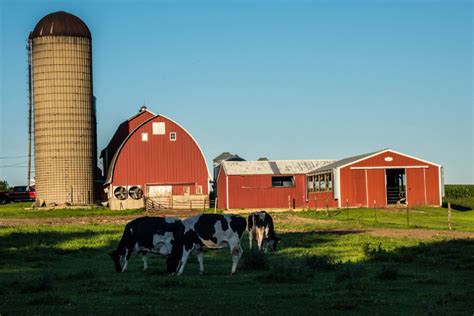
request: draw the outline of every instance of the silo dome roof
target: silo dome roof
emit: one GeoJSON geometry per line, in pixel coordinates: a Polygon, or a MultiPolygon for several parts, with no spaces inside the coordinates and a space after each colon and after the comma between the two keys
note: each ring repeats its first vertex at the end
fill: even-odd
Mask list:
{"type": "Polygon", "coordinates": [[[34,38],[44,36],[64,36],[85,37],[91,39],[91,34],[89,29],[85,23],[81,19],[76,16],[63,11],[59,11],[47,15],[40,20],[36,25],[34,29],[30,34],[30,38],[34,38]]]}

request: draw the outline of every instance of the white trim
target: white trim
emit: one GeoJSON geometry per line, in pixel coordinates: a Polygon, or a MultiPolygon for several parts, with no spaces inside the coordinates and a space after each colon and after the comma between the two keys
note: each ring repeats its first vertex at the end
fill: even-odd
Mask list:
{"type": "Polygon", "coordinates": [[[368,184],[368,180],[367,169],[365,169],[365,179],[366,195],[366,200],[367,208],[369,208],[369,201],[368,184]]]}
{"type": "Polygon", "coordinates": [[[441,187],[445,184],[444,183],[442,175],[442,166],[441,166],[437,168],[439,169],[438,170],[439,180],[438,178],[439,184],[439,205],[442,206],[443,188],[441,187]]]}
{"type": "Polygon", "coordinates": [[[406,200],[406,204],[407,206],[411,205],[409,203],[409,196],[408,192],[409,194],[408,183],[409,183],[408,178],[408,174],[405,168],[405,178],[406,182],[405,186],[406,188],[405,192],[406,200]]]}
{"type": "Polygon", "coordinates": [[[423,169],[424,179],[424,204],[427,205],[427,197],[426,182],[426,169],[423,169]]]}
{"type": "Polygon", "coordinates": [[[426,165],[422,165],[420,166],[382,166],[364,167],[350,167],[351,170],[358,170],[379,169],[408,169],[423,168],[425,169],[430,167],[426,165]]]}
{"type": "Polygon", "coordinates": [[[229,209],[229,196],[228,192],[229,194],[228,185],[228,176],[226,173],[226,209],[229,209]]]}
{"type": "Polygon", "coordinates": [[[336,168],[337,172],[338,184],[337,183],[338,187],[338,207],[341,208],[342,204],[341,200],[342,200],[341,188],[340,173],[340,168],[336,168]]]}

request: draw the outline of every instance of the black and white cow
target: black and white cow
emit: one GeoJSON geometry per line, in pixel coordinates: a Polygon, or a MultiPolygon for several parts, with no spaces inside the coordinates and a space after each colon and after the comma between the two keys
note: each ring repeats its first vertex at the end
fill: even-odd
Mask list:
{"type": "Polygon", "coordinates": [[[271,216],[266,211],[262,210],[257,212],[251,213],[248,217],[249,246],[251,250],[255,241],[260,252],[263,248],[264,252],[267,252],[269,247],[272,251],[277,249],[277,245],[281,239],[276,236],[274,229],[273,220],[271,216]]]}
{"type": "Polygon", "coordinates": [[[182,244],[182,255],[179,267],[177,271],[177,276],[182,274],[190,253],[196,255],[200,266],[200,274],[204,274],[203,253],[203,249],[216,249],[229,247],[232,257],[232,264],[231,275],[235,274],[238,263],[243,252],[241,245],[241,239],[246,228],[246,219],[238,215],[202,214],[181,221],[184,229],[180,241],[182,244]]]}
{"type": "Polygon", "coordinates": [[[175,273],[181,257],[180,247],[174,247],[176,243],[175,234],[182,235],[182,227],[180,219],[176,218],[146,217],[142,217],[133,220],[126,224],[122,237],[116,250],[110,254],[115,265],[116,272],[124,272],[127,268],[131,256],[141,253],[144,265],[144,270],[148,269],[147,256],[149,252],[167,256],[167,273],[175,273]]]}

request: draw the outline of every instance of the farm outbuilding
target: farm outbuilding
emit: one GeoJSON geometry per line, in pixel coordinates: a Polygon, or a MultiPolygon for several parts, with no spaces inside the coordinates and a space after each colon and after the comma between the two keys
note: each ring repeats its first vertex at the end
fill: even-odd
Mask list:
{"type": "Polygon", "coordinates": [[[333,162],[332,160],[282,160],[278,161],[223,161],[217,179],[218,207],[223,209],[252,208],[302,208],[306,206],[306,173],[310,171],[333,162]]]}
{"type": "Polygon", "coordinates": [[[364,207],[385,207],[409,205],[426,205],[441,206],[444,193],[444,186],[442,176],[442,166],[389,149],[343,159],[316,169],[307,174],[307,207],[311,208],[318,207],[364,207]]]}
{"type": "Polygon", "coordinates": [[[146,107],[142,107],[139,113],[121,124],[107,146],[101,153],[106,174],[106,179],[104,187],[110,209],[127,209],[144,207],[161,208],[203,208],[209,206],[209,180],[211,179],[202,150],[191,134],[178,123],[162,115],[151,112],[146,107]]]}

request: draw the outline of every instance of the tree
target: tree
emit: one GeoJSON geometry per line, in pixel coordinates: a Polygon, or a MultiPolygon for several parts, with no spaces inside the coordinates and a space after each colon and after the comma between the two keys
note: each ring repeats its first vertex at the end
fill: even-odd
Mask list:
{"type": "Polygon", "coordinates": [[[9,186],[8,182],[5,180],[0,180],[0,191],[8,191],[10,187],[9,186]]]}

